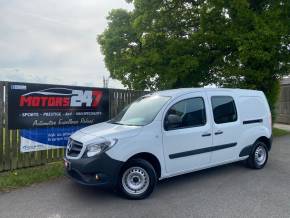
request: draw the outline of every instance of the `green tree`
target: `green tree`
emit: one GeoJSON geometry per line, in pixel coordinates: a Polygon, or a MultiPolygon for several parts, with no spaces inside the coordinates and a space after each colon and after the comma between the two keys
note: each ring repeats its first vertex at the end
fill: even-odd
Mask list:
{"type": "Polygon", "coordinates": [[[266,94],[272,108],[277,98],[279,91],[279,79],[284,75],[289,74],[290,50],[290,0],[194,0],[132,0],[127,2],[134,3],[134,9],[130,11],[120,9],[112,10],[107,18],[109,22],[108,27],[98,38],[105,60],[106,66],[111,73],[111,77],[120,80],[127,88],[142,89],[159,89],[185,87],[196,87],[211,84],[227,87],[237,87],[263,90],[266,94]]]}
{"type": "Polygon", "coordinates": [[[264,91],[270,104],[272,111],[279,94],[280,85],[279,80],[282,76],[290,73],[290,2],[288,1],[242,0],[236,1],[208,1],[206,8],[207,12],[203,17],[203,28],[205,39],[209,43],[212,48],[222,51],[219,64],[215,73],[216,77],[214,81],[221,86],[256,89],[264,91]]]}

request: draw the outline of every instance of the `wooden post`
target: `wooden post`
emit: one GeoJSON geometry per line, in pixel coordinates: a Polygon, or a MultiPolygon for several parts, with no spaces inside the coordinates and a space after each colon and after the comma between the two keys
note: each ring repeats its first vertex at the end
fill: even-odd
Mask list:
{"type": "Polygon", "coordinates": [[[5,142],[4,150],[5,154],[5,159],[4,157],[5,162],[4,169],[7,170],[11,170],[11,150],[10,131],[8,128],[8,92],[9,86],[8,88],[8,83],[5,82],[4,87],[5,85],[5,99],[4,106],[5,110],[4,112],[5,122],[4,126],[5,142]]]}
{"type": "Polygon", "coordinates": [[[23,167],[24,166],[23,161],[24,160],[23,155],[20,150],[21,143],[20,130],[17,130],[17,144],[18,152],[17,163],[17,167],[18,169],[23,167]]]}
{"type": "Polygon", "coordinates": [[[4,127],[3,123],[4,107],[4,83],[2,82],[0,82],[0,172],[3,171],[4,167],[3,165],[4,163],[3,159],[4,155],[3,154],[4,140],[3,135],[4,137],[4,127]]]}
{"type": "Polygon", "coordinates": [[[11,170],[13,170],[17,168],[18,151],[17,136],[17,130],[12,130],[12,136],[11,134],[12,139],[11,144],[11,170]]]}

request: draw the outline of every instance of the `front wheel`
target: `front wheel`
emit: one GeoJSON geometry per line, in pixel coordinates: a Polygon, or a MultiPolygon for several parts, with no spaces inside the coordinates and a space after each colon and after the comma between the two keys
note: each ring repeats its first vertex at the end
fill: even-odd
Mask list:
{"type": "Polygon", "coordinates": [[[247,164],[250,168],[257,169],[261,169],[266,165],[268,158],[268,149],[264,142],[257,141],[254,145],[253,149],[248,159],[247,160],[247,164]]]}
{"type": "Polygon", "coordinates": [[[148,162],[142,159],[134,159],[136,160],[129,161],[125,166],[122,171],[120,175],[118,186],[120,191],[126,198],[131,199],[143,199],[149,196],[153,191],[157,181],[157,178],[156,173],[152,165],[148,162]]]}

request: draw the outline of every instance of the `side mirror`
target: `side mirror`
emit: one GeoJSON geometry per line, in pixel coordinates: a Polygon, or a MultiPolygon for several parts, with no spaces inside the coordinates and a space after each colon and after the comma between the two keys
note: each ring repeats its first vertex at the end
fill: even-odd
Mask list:
{"type": "Polygon", "coordinates": [[[179,127],[182,123],[182,118],[180,116],[173,114],[169,114],[167,117],[165,125],[165,129],[168,130],[174,129],[179,127]]]}

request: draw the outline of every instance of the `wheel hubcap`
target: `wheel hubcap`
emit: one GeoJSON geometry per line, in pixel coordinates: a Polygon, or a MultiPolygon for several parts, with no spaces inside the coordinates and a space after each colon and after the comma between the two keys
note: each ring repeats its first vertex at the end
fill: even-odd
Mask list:
{"type": "Polygon", "coordinates": [[[260,166],[264,164],[266,160],[267,154],[267,153],[264,147],[262,146],[258,146],[255,152],[255,161],[258,166],[260,166]]]}
{"type": "Polygon", "coordinates": [[[123,175],[122,180],[122,185],[123,187],[126,191],[127,192],[133,195],[139,195],[145,192],[149,186],[150,179],[148,174],[143,168],[139,167],[132,167],[128,169],[127,169],[123,175]]]}

